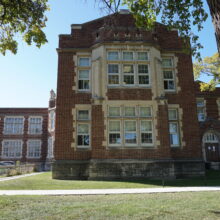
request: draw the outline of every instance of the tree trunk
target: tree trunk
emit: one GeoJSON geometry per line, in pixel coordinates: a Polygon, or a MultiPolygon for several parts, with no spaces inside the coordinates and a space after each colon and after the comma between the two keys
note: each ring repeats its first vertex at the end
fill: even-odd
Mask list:
{"type": "Polygon", "coordinates": [[[213,23],[215,28],[215,33],[217,44],[219,55],[220,53],[220,1],[218,0],[207,0],[208,6],[209,4],[210,11],[212,18],[213,23]]]}

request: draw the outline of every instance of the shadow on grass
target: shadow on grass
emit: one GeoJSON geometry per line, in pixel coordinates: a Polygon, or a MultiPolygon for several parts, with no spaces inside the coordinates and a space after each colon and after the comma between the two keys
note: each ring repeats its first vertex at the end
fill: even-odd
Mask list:
{"type": "MultiPolygon", "coordinates": [[[[206,171],[206,175],[203,177],[186,178],[170,179],[166,179],[166,178],[158,180],[142,179],[136,179],[116,180],[101,180],[99,181],[105,182],[109,182],[109,181],[113,182],[124,183],[133,183],[147,185],[152,185],[162,187],[162,186],[167,187],[179,187],[184,186],[182,187],[201,186],[220,186],[220,171],[208,170],[206,171]]],[[[98,181],[100,180],[95,180],[98,181]]]]}

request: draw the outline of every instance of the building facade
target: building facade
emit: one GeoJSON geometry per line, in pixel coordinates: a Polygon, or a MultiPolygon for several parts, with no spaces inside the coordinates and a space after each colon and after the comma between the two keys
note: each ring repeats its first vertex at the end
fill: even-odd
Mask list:
{"type": "Polygon", "coordinates": [[[53,178],[68,179],[138,178],[149,177],[159,177],[163,176],[172,177],[200,175],[204,175],[204,164],[200,142],[200,132],[197,117],[196,97],[194,85],[192,63],[191,56],[184,53],[183,43],[176,30],[168,30],[158,22],[152,32],[136,28],[133,17],[126,10],[119,13],[82,24],[76,24],[72,25],[71,35],[59,35],[58,62],[58,75],[56,113],[56,139],[54,153],[53,178]]]}
{"type": "Polygon", "coordinates": [[[54,131],[54,127],[55,107],[55,97],[51,95],[50,99],[49,108],[0,108],[0,161],[18,161],[21,163],[32,163],[37,165],[38,169],[47,169],[49,168],[53,158],[54,131]],[[53,127],[50,125],[53,124],[53,127]]]}

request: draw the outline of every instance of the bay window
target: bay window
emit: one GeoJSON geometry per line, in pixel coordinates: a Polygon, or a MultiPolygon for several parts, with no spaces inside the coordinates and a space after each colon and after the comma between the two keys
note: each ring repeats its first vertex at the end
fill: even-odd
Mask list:
{"type": "Polygon", "coordinates": [[[125,145],[130,145],[133,144],[131,145],[135,144],[136,146],[137,142],[137,132],[136,121],[125,121],[124,125],[125,129],[124,140],[125,138],[125,145]]]}
{"type": "Polygon", "coordinates": [[[123,67],[123,80],[124,84],[129,85],[135,84],[134,83],[134,66],[131,64],[124,64],[123,67]]]}
{"type": "Polygon", "coordinates": [[[118,85],[119,83],[119,65],[117,64],[108,64],[108,84],[111,85],[118,85]]]}

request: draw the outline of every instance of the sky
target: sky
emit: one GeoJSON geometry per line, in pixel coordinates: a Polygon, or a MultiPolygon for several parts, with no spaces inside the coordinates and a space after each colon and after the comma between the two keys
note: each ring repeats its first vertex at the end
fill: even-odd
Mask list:
{"type": "MultiPolygon", "coordinates": [[[[70,24],[79,24],[104,16],[105,12],[99,9],[99,5],[93,0],[49,0],[50,10],[47,14],[48,19],[47,26],[44,30],[48,40],[48,43],[44,45],[39,49],[33,45],[29,46],[25,44],[22,40],[18,39],[19,46],[17,54],[15,55],[9,52],[4,56],[0,54],[0,80],[1,84],[0,89],[0,107],[48,107],[49,93],[51,89],[56,91],[58,58],[56,50],[58,46],[58,34],[70,34],[71,29],[70,24]]],[[[212,24],[210,16],[209,17],[205,24],[202,32],[199,32],[200,40],[204,47],[201,51],[202,57],[210,56],[217,52],[216,42],[214,36],[214,28],[212,24]]],[[[205,7],[208,12],[208,7],[205,2],[205,7]]]]}

